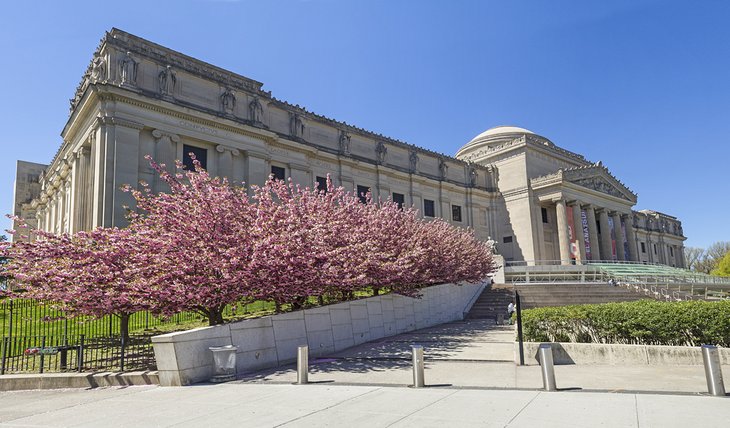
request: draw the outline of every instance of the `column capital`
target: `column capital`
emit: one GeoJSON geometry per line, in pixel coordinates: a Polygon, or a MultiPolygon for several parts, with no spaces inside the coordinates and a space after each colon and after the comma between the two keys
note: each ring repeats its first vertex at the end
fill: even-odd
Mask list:
{"type": "Polygon", "coordinates": [[[227,151],[231,153],[234,156],[238,156],[240,155],[240,151],[236,148],[223,145],[217,145],[216,147],[216,151],[220,152],[218,153],[223,153],[227,151]]]}
{"type": "Polygon", "coordinates": [[[158,141],[162,141],[163,139],[168,138],[172,141],[176,143],[180,141],[180,139],[179,135],[165,131],[157,129],[156,129],[152,131],[153,138],[154,136],[158,141]]]}

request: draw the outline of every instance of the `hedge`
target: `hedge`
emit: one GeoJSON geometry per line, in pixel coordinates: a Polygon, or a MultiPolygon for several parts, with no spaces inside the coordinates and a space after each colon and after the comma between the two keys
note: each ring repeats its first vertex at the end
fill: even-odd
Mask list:
{"type": "Polygon", "coordinates": [[[711,302],[703,301],[665,302],[649,300],[642,301],[540,308],[523,310],[522,318],[525,341],[547,342],[607,343],[686,346],[698,346],[702,344],[712,344],[730,348],[730,301],[711,302]]]}

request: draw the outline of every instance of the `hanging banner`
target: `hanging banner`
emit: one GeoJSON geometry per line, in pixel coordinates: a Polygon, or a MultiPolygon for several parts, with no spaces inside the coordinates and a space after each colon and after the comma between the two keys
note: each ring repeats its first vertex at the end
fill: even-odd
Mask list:
{"type": "Polygon", "coordinates": [[[622,221],[621,224],[622,234],[622,238],[621,242],[625,243],[624,244],[624,253],[627,261],[630,259],[629,254],[630,254],[629,249],[629,243],[627,238],[626,223],[622,221]]]}
{"type": "Polygon", "coordinates": [[[586,260],[592,260],[590,241],[590,235],[588,227],[588,222],[587,215],[585,211],[581,211],[581,215],[583,234],[583,241],[586,251],[586,260]]]}

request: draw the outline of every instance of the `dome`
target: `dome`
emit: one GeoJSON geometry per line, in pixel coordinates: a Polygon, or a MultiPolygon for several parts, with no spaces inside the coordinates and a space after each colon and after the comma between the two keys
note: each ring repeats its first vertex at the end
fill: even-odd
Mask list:
{"type": "Polygon", "coordinates": [[[481,139],[487,137],[503,134],[535,134],[531,131],[520,127],[510,126],[498,126],[489,129],[485,131],[473,138],[470,142],[481,139]]]}
{"type": "Polygon", "coordinates": [[[516,138],[517,136],[526,134],[537,135],[531,131],[524,128],[513,126],[498,126],[489,129],[476,136],[460,149],[456,152],[456,157],[460,158],[469,154],[479,147],[483,146],[486,144],[510,140],[516,138]]]}

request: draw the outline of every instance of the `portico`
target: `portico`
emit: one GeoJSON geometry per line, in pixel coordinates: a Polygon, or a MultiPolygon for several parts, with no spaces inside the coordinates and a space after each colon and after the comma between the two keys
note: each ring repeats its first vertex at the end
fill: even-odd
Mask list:
{"type": "MultiPolygon", "coordinates": [[[[541,208],[549,212],[554,212],[555,238],[553,247],[558,249],[551,254],[543,254],[544,260],[559,260],[561,264],[581,263],[587,261],[607,260],[618,261],[638,261],[628,237],[632,235],[631,207],[636,203],[636,195],[611,175],[601,163],[585,167],[560,169],[555,173],[530,179],[531,187],[541,208]]],[[[541,219],[543,223],[551,224],[551,216],[547,215],[541,219]]],[[[543,235],[543,239],[550,240],[551,236],[543,235]]],[[[543,247],[550,248],[550,244],[543,247]]]]}

